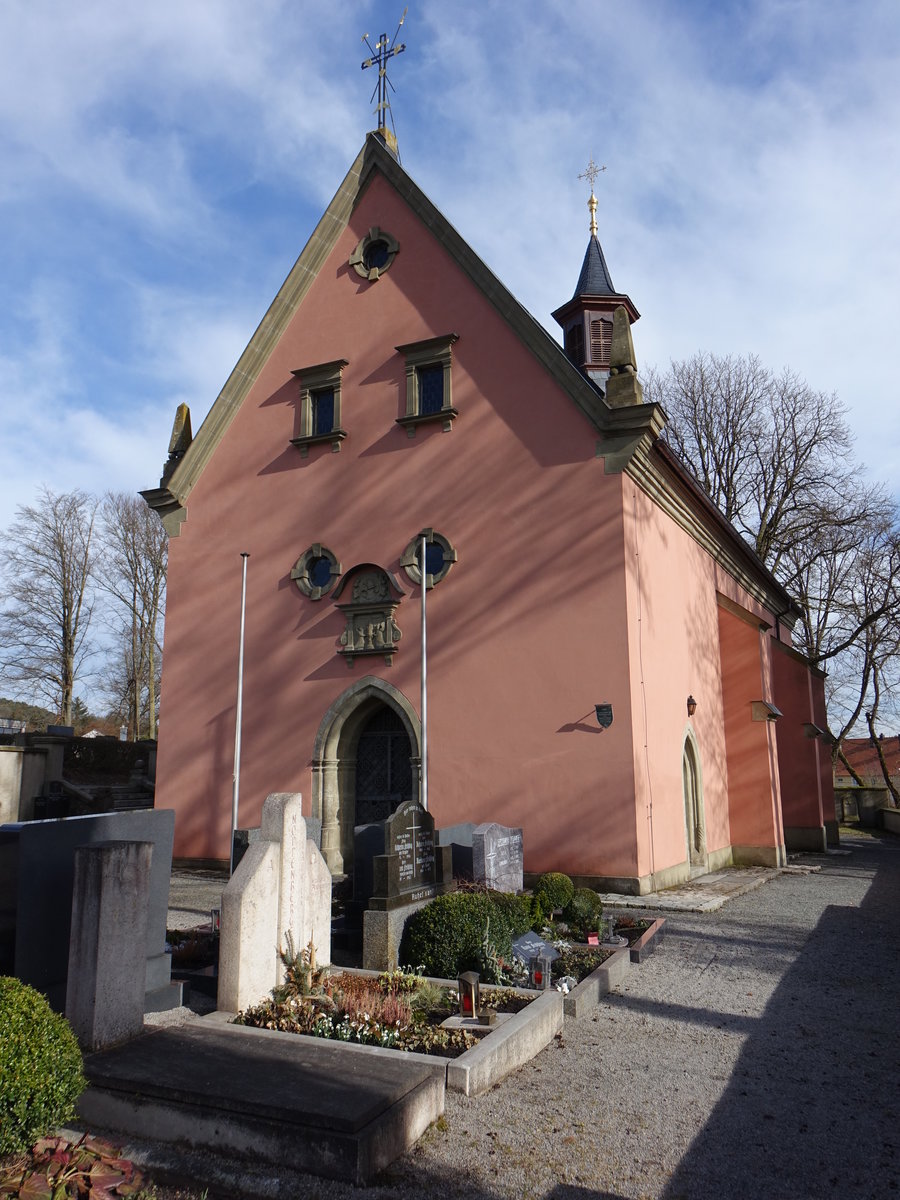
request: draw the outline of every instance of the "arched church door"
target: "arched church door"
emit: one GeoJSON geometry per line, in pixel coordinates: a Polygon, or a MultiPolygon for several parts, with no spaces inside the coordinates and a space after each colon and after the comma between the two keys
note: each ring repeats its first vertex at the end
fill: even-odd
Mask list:
{"type": "Polygon", "coordinates": [[[386,820],[403,802],[413,799],[413,778],[410,740],[399,714],[387,705],[380,705],[366,722],[359,734],[356,755],[355,790],[355,825],[386,820]]]}
{"type": "Polygon", "coordinates": [[[683,785],[687,833],[689,850],[689,860],[694,873],[699,873],[707,868],[707,854],[701,778],[695,748],[690,738],[685,741],[683,756],[683,785]]]}

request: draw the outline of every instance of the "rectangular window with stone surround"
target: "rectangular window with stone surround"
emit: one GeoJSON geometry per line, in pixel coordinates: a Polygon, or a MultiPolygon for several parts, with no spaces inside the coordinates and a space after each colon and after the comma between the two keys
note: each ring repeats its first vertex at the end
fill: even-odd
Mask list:
{"type": "Polygon", "coordinates": [[[333,453],[339,451],[341,441],[348,435],[341,422],[341,391],[342,371],[348,360],[335,360],[330,362],[293,370],[292,374],[298,379],[300,387],[299,406],[299,433],[291,439],[291,444],[299,449],[303,457],[307,457],[310,446],[330,441],[333,453]]]}
{"type": "Polygon", "coordinates": [[[439,422],[447,432],[458,413],[452,402],[452,346],[459,338],[455,333],[395,347],[405,358],[406,402],[404,414],[396,422],[406,428],[409,437],[414,437],[418,426],[426,423],[439,422]]]}

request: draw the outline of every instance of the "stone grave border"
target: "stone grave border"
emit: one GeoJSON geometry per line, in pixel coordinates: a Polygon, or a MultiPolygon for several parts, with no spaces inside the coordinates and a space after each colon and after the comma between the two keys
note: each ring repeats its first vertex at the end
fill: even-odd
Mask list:
{"type": "Polygon", "coordinates": [[[641,963],[655,950],[662,938],[666,918],[654,918],[651,925],[632,946],[622,948],[613,952],[610,957],[564,996],[564,1011],[566,1016],[577,1018],[598,1007],[601,999],[622,981],[629,969],[631,963],[641,963]]]}
{"type": "MultiPolygon", "coordinates": [[[[478,1044],[455,1059],[388,1048],[328,1040],[328,1046],[340,1047],[340,1052],[385,1055],[430,1067],[443,1075],[447,1089],[469,1097],[482,1094],[530,1060],[563,1029],[563,995],[554,989],[540,992],[514,988],[517,993],[533,998],[529,1005],[479,1040],[478,1044]]],[[[236,1035],[303,1037],[286,1031],[276,1031],[233,1025],[234,1013],[217,1011],[202,1018],[204,1022],[220,1025],[236,1035]]],[[[374,979],[384,972],[358,968],[335,968],[335,970],[374,979]]],[[[456,987],[456,981],[428,977],[429,981],[444,987],[456,987]]],[[[496,985],[484,984],[484,991],[496,990],[496,985]]]]}
{"type": "Polygon", "coordinates": [[[662,917],[653,918],[651,926],[630,947],[630,961],[639,964],[644,961],[656,950],[663,941],[666,935],[666,918],[662,917]]]}

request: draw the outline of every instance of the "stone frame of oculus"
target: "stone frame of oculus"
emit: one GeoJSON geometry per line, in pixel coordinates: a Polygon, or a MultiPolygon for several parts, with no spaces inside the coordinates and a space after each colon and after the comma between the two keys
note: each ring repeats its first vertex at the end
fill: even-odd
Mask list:
{"type": "Polygon", "coordinates": [[[421,584],[421,572],[419,558],[419,547],[423,534],[426,540],[426,587],[430,588],[445,578],[453,565],[458,559],[457,551],[446,537],[431,528],[426,528],[409,541],[399,562],[411,582],[417,585],[421,584]]]}
{"type": "Polygon", "coordinates": [[[290,576],[302,593],[313,600],[319,600],[333,589],[342,572],[341,564],[332,551],[318,543],[313,543],[300,557],[291,571],[290,576]]]}
{"type": "Polygon", "coordinates": [[[399,243],[392,235],[375,225],[357,244],[348,261],[359,276],[366,280],[374,282],[390,268],[399,249],[399,243]]]}

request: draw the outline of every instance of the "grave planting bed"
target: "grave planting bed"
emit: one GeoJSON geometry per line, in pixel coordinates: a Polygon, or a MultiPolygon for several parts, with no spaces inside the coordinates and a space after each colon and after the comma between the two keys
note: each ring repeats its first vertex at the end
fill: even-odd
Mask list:
{"type": "Polygon", "coordinates": [[[571,960],[569,956],[605,950],[608,956],[592,971],[581,978],[579,982],[564,998],[565,1016],[579,1017],[598,1006],[602,998],[622,981],[631,963],[640,963],[653,952],[661,940],[665,923],[663,918],[631,921],[625,917],[625,925],[617,921],[616,930],[629,944],[617,950],[576,944],[553,964],[555,977],[566,973],[566,966],[571,960]]]}
{"type": "MultiPolygon", "coordinates": [[[[211,1020],[231,1022],[234,1029],[249,1028],[257,1031],[274,1030],[348,1050],[443,1065],[447,1088],[468,1095],[479,1095],[536,1055],[563,1027],[563,995],[553,990],[541,992],[484,985],[481,998],[498,1014],[493,1025],[477,1028],[471,1023],[462,1029],[440,1030],[440,1022],[456,1011],[453,1006],[432,1012],[430,1019],[419,1022],[408,1038],[397,1033],[397,1022],[406,1020],[387,981],[381,985],[386,1002],[376,1019],[358,1004],[359,996],[371,998],[379,979],[385,981],[415,978],[396,972],[392,975],[348,968],[330,977],[339,986],[343,976],[345,990],[357,993],[350,1020],[336,1013],[327,1001],[308,995],[266,1002],[237,1015],[216,1013],[211,1020]]],[[[456,997],[454,981],[426,978],[420,980],[433,994],[443,990],[456,997]]]]}

